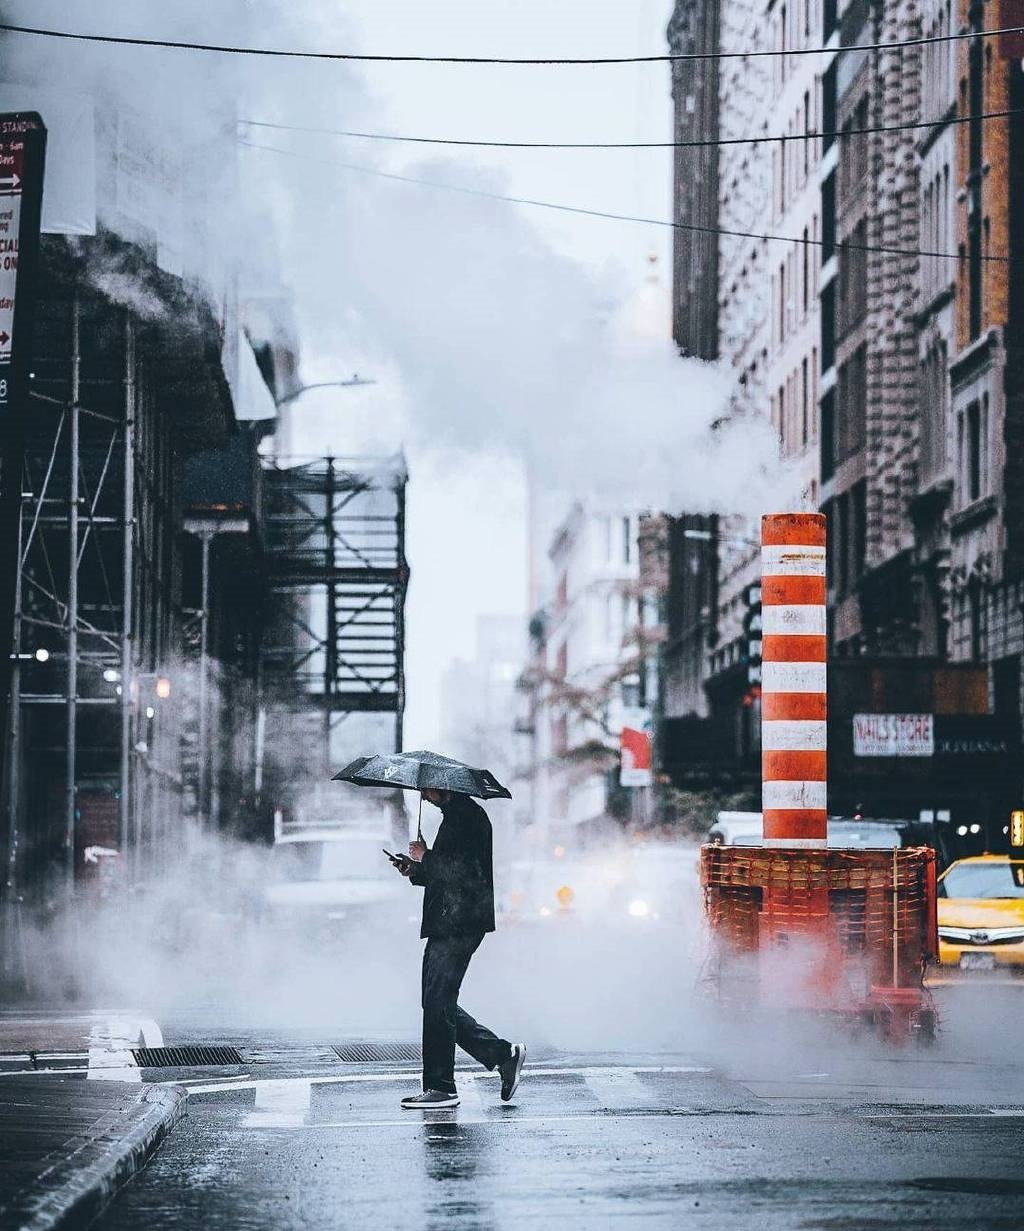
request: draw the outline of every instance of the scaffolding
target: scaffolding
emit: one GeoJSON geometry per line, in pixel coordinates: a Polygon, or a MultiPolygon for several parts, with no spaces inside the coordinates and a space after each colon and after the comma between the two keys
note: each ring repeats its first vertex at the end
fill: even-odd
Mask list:
{"type": "Polygon", "coordinates": [[[61,880],[68,893],[97,888],[113,872],[118,880],[136,879],[179,840],[183,796],[189,791],[181,747],[198,716],[186,666],[201,613],[184,606],[180,481],[182,459],[206,440],[216,442],[227,429],[230,408],[209,358],[213,321],[181,297],[172,301],[179,315],[146,320],[93,289],[65,248],[49,244],[37,315],[28,398],[29,416],[19,527],[19,554],[2,813],[3,899],[15,905],[28,893],[54,896],[61,880]]]}
{"type": "Polygon", "coordinates": [[[404,702],[404,606],[409,572],[405,554],[405,491],[408,473],[401,455],[389,458],[329,457],[267,460],[264,473],[264,521],[270,603],[261,656],[261,692],[266,712],[275,711],[278,723],[291,714],[294,734],[304,719],[315,714],[321,733],[322,768],[331,769],[334,730],[351,714],[362,713],[394,715],[393,739],[395,750],[401,749],[404,702]]]}

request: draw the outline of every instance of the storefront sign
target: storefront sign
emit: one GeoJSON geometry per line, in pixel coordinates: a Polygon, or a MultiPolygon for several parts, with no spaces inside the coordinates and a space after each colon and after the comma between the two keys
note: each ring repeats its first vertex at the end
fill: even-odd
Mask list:
{"type": "Polygon", "coordinates": [[[860,757],[932,757],[935,751],[934,723],[932,714],[855,714],[853,718],[853,733],[854,755],[860,757]]]}

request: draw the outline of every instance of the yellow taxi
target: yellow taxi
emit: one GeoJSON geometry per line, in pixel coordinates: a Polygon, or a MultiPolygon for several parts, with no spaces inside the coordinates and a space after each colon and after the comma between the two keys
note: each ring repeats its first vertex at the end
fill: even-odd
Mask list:
{"type": "Polygon", "coordinates": [[[939,964],[968,972],[1000,971],[1024,975],[1024,860],[1004,855],[980,855],[953,862],[938,880],[938,908],[939,964]]]}

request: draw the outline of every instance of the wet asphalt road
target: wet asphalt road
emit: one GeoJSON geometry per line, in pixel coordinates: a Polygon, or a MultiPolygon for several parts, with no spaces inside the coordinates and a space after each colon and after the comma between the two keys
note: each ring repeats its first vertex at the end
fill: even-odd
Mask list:
{"type": "Polygon", "coordinates": [[[701,981],[702,929],[693,854],[673,869],[675,913],[643,920],[603,913],[500,928],[475,957],[464,991],[466,1008],[507,1037],[530,1043],[530,1059],[514,1106],[500,1105],[496,1078],[477,1069],[458,1076],[463,1105],[452,1111],[406,1113],[398,1099],[420,1085],[416,1066],[342,1063],[329,1045],[352,1039],[405,1040],[415,1037],[419,1016],[418,925],[411,910],[388,931],[377,917],[339,946],[282,943],[266,932],[252,936],[206,928],[207,947],[157,962],[151,952],[128,966],[131,1000],[159,1024],[165,1044],[233,1043],[243,1059],[236,1068],[145,1071],[144,1081],[184,1080],[190,1087],[188,1115],[96,1224],[107,1231],[179,1229],[468,1229],[647,1227],[931,1231],[1024,1228],[1024,1069],[1019,1062],[1024,980],[1002,988],[979,982],[938,992],[942,1027],[935,1048],[891,1047],[804,1019],[751,1021],[709,1009],[701,981]]]}
{"type": "Polygon", "coordinates": [[[152,1073],[151,1078],[185,1077],[191,1086],[188,1117],[96,1225],[108,1231],[143,1228],[469,1228],[642,1226],[875,1231],[891,1228],[1024,1228],[1024,1078],[1012,1062],[965,1058],[955,1033],[946,1052],[853,1053],[799,1049],[780,1064],[770,1043],[716,1064],[703,1055],[549,1055],[529,1067],[513,1106],[500,1105],[496,1079],[478,1070],[459,1076],[462,1105],[453,1111],[405,1113],[397,1100],[417,1084],[415,1070],[392,1065],[341,1065],[296,1038],[272,1050],[261,1040],[263,1063],[225,1074],[152,1073]]]}

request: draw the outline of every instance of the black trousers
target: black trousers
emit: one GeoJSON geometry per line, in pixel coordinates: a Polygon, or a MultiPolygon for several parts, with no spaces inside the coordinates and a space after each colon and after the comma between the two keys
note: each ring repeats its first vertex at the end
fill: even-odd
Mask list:
{"type": "Polygon", "coordinates": [[[471,958],[483,939],[483,934],[447,938],[430,937],[426,943],[422,966],[423,1050],[423,1088],[455,1093],[454,1068],[456,1044],[486,1068],[492,1069],[511,1058],[511,1044],[477,1022],[458,1005],[458,994],[471,958]]]}

